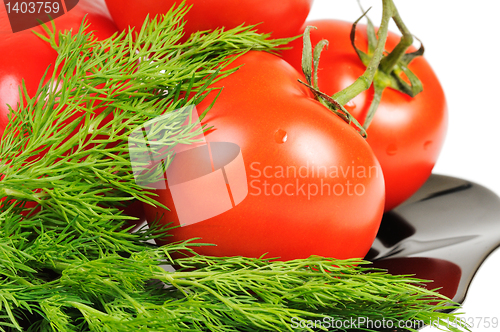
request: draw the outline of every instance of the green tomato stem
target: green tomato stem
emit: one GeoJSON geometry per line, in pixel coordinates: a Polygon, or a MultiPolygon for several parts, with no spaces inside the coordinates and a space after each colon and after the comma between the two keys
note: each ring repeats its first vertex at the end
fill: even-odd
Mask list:
{"type": "Polygon", "coordinates": [[[397,13],[392,0],[383,0],[383,11],[381,24],[378,33],[378,40],[373,57],[371,59],[364,73],[349,86],[346,88],[333,95],[332,98],[342,105],[344,105],[362,92],[368,89],[371,85],[381,62],[383,56],[391,18],[397,13]]]}
{"type": "Polygon", "coordinates": [[[393,6],[393,18],[398,28],[402,34],[400,41],[393,51],[380,61],[380,70],[386,73],[390,73],[405,54],[407,49],[412,45],[414,40],[413,36],[402,20],[395,6],[393,6]]]}

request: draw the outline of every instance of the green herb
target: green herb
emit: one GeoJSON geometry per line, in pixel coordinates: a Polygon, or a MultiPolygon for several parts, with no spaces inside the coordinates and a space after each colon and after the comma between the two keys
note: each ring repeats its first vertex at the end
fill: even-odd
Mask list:
{"type": "MultiPolygon", "coordinates": [[[[127,141],[131,132],[147,121],[190,105],[195,105],[211,91],[208,84],[234,72],[225,69],[232,57],[250,49],[273,51],[285,40],[272,41],[246,27],[196,34],[185,43],[178,43],[182,33],[182,20],[187,8],[180,6],[157,21],[147,22],[134,38],[134,32],[123,33],[104,41],[94,41],[84,25],[76,35],[62,34],[57,37],[47,28],[47,39],[59,54],[52,74],[31,99],[23,90],[21,105],[12,111],[9,125],[0,141],[0,196],[4,198],[0,205],[0,331],[205,331],[314,330],[308,327],[294,328],[294,322],[330,318],[341,320],[357,317],[392,320],[421,320],[427,323],[455,317],[442,311],[457,308],[449,299],[424,289],[420,280],[364,268],[366,262],[354,260],[342,261],[316,257],[286,262],[238,257],[218,258],[195,255],[189,242],[158,247],[150,241],[169,230],[153,228],[132,233],[122,227],[131,218],[122,213],[122,203],[134,199],[157,205],[153,197],[136,184],[132,169],[127,141]],[[179,266],[179,270],[173,272],[163,269],[165,265],[179,266]]],[[[179,117],[173,116],[156,133],[156,142],[170,146],[195,140],[193,134],[179,117]]],[[[164,155],[168,162],[172,154],[167,150],[164,155]]]]}

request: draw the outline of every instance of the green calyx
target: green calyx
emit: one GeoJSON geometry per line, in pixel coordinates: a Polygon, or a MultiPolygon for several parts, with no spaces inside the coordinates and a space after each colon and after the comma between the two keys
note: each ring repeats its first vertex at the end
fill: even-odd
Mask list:
{"type": "Polygon", "coordinates": [[[413,97],[423,90],[422,83],[418,78],[408,67],[412,60],[424,53],[423,45],[416,52],[406,53],[407,49],[413,44],[414,38],[403,22],[392,0],[383,0],[383,11],[381,23],[377,33],[372,22],[368,17],[367,32],[368,41],[367,52],[361,51],[355,44],[356,27],[359,21],[367,15],[367,11],[353,23],[350,36],[351,42],[358,56],[366,67],[365,72],[348,87],[330,96],[319,91],[317,70],[321,52],[324,47],[328,45],[328,41],[322,40],[316,45],[313,51],[310,39],[310,30],[315,27],[307,27],[304,33],[304,43],[302,65],[302,69],[306,77],[307,83],[300,82],[309,87],[317,99],[349,124],[353,123],[363,137],[367,137],[366,131],[372,120],[380,102],[383,91],[389,87],[413,97]],[[366,118],[362,126],[343,106],[359,94],[374,85],[374,97],[366,118]],[[385,44],[388,34],[389,23],[392,18],[402,34],[400,42],[390,53],[385,53],[385,44]]]}
{"type": "MultiPolygon", "coordinates": [[[[373,79],[374,93],[373,100],[363,126],[366,130],[371,122],[380,102],[382,93],[388,87],[412,97],[414,97],[423,90],[422,84],[418,77],[408,68],[409,64],[416,58],[424,54],[424,48],[422,44],[419,49],[413,52],[406,53],[407,49],[413,44],[414,38],[401,19],[394,5],[392,8],[392,16],[402,34],[400,41],[391,52],[383,55],[373,79]]],[[[368,67],[370,63],[375,55],[375,48],[378,43],[377,35],[373,24],[365,12],[352,26],[350,37],[352,45],[364,65],[368,67]],[[359,20],[366,16],[367,20],[367,35],[368,45],[366,53],[357,48],[355,41],[356,28],[359,20]]]]}
{"type": "Polygon", "coordinates": [[[299,79],[298,81],[308,87],[313,93],[316,99],[349,124],[354,124],[358,129],[362,137],[366,139],[367,135],[366,131],[361,125],[345,108],[342,103],[340,103],[335,99],[320,91],[318,85],[318,74],[317,70],[319,65],[320,56],[323,49],[328,46],[328,41],[324,39],[319,42],[314,48],[314,52],[312,49],[312,44],[310,38],[310,30],[316,27],[307,26],[304,32],[303,39],[302,70],[306,78],[306,82],[304,82],[299,79]]]}

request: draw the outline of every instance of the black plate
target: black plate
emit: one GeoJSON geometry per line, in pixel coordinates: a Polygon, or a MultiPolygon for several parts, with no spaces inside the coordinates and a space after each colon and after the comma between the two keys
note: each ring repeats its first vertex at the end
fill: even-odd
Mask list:
{"type": "Polygon", "coordinates": [[[462,304],[472,280],[479,267],[490,253],[500,245],[500,199],[496,194],[482,186],[466,180],[440,175],[432,175],[422,188],[404,204],[384,215],[377,237],[366,259],[373,261],[375,266],[385,268],[392,274],[415,274],[416,277],[435,281],[429,284],[430,288],[442,287],[439,292],[462,304]]]}

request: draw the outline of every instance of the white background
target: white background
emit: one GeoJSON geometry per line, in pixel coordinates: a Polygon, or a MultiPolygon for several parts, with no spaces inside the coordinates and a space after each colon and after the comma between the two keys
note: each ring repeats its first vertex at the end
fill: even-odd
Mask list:
{"type": "MultiPolygon", "coordinates": [[[[439,77],[446,94],[449,110],[449,127],[447,137],[439,160],[434,169],[435,173],[468,179],[487,187],[500,195],[499,157],[500,153],[499,129],[495,127],[500,121],[500,46],[500,1],[494,0],[461,1],[441,0],[394,0],[400,15],[411,32],[423,42],[426,50],[425,56],[439,77]]],[[[497,317],[500,321],[500,250],[496,250],[486,261],[475,276],[463,307],[464,317],[471,320],[475,317],[497,317]]],[[[315,0],[308,20],[330,18],[341,19],[353,22],[361,14],[356,0],[315,0]]],[[[362,4],[365,9],[371,6],[370,17],[375,24],[380,21],[382,0],[363,0],[362,4]]],[[[500,331],[500,327],[488,329],[482,324],[471,329],[475,332],[487,332],[500,331]]],[[[425,332],[437,331],[437,329],[425,328],[425,332]]],[[[390,30],[398,31],[394,24],[390,30]]]]}

